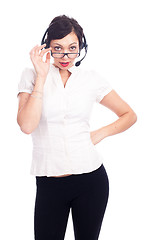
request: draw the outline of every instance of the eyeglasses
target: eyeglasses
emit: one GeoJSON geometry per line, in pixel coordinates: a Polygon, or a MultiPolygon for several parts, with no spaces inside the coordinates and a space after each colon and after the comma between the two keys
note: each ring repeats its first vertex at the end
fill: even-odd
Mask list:
{"type": "Polygon", "coordinates": [[[52,57],[57,58],[63,58],[66,54],[68,57],[69,58],[73,59],[79,57],[80,55],[80,53],[63,53],[51,52],[52,57]]]}

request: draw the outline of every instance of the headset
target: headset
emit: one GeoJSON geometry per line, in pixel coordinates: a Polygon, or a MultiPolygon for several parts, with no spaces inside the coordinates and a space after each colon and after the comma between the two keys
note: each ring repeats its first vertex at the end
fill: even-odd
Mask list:
{"type": "MultiPolygon", "coordinates": [[[[83,33],[82,40],[82,44],[80,48],[80,52],[84,47],[85,49],[85,54],[83,58],[75,63],[75,66],[78,67],[81,63],[81,62],[85,57],[87,53],[88,47],[88,45],[84,34],[83,33]]],[[[45,48],[44,46],[45,49],[50,47],[49,46],[49,45],[45,38],[46,35],[48,31],[52,24],[47,28],[47,30],[45,32],[41,42],[41,45],[46,44],[45,48]]]]}

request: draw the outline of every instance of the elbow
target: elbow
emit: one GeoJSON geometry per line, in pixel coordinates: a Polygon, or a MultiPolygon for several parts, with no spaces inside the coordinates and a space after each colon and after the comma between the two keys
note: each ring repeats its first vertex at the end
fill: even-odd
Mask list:
{"type": "Polygon", "coordinates": [[[17,122],[19,126],[21,131],[26,134],[30,134],[34,131],[33,126],[30,125],[30,124],[22,122],[20,120],[17,115],[17,122]]]}
{"type": "Polygon", "coordinates": [[[137,117],[136,113],[132,110],[130,113],[130,117],[132,124],[132,125],[136,123],[137,119],[137,117]]]}
{"type": "Polygon", "coordinates": [[[20,127],[21,131],[26,134],[28,134],[28,135],[32,133],[32,131],[31,131],[28,129],[27,129],[20,127]]]}
{"type": "Polygon", "coordinates": [[[19,126],[21,131],[26,134],[30,134],[34,131],[32,130],[30,130],[32,129],[27,126],[23,124],[20,124],[17,120],[17,122],[19,126]]]}
{"type": "Polygon", "coordinates": [[[28,134],[28,135],[32,133],[31,129],[26,126],[25,127],[22,123],[22,125],[20,125],[20,129],[23,133],[28,134]]]}
{"type": "Polygon", "coordinates": [[[26,124],[27,125],[23,124],[22,123],[21,127],[20,127],[22,132],[26,134],[30,134],[35,130],[36,126],[32,127],[34,126],[30,125],[26,124]]]}

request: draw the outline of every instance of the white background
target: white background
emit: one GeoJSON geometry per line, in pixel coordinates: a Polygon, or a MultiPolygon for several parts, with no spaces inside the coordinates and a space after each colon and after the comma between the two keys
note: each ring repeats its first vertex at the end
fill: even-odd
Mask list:
{"type": "MultiPolygon", "coordinates": [[[[97,1],[38,1],[14,1],[2,2],[0,19],[1,29],[1,91],[0,95],[1,113],[1,133],[0,204],[0,238],[4,240],[12,239],[21,240],[30,240],[34,239],[33,219],[36,188],[35,178],[29,174],[31,162],[32,146],[31,135],[27,135],[21,132],[16,120],[18,107],[17,88],[21,73],[24,67],[32,65],[29,55],[30,51],[36,44],[40,44],[44,33],[49,24],[54,17],[63,14],[74,17],[83,28],[88,44],[88,54],[81,64],[81,68],[94,68],[106,78],[117,92],[133,109],[136,113],[138,118],[136,123],[125,132],[106,138],[95,146],[104,157],[104,164],[110,180],[110,195],[99,238],[101,240],[113,240],[117,239],[130,240],[160,240],[159,228],[160,210],[160,175],[159,162],[160,158],[159,149],[160,118],[159,109],[160,98],[159,94],[160,66],[160,12],[159,1],[137,0],[131,1],[127,0],[97,1]]],[[[100,104],[95,104],[90,122],[92,131],[109,124],[118,118],[115,114],[100,104]]],[[[65,239],[70,240],[74,239],[72,220],[70,214],[68,222],[65,239]]]]}

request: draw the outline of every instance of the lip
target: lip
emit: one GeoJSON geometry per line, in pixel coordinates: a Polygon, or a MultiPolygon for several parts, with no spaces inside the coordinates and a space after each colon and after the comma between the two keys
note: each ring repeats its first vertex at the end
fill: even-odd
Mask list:
{"type": "Polygon", "coordinates": [[[60,63],[63,67],[67,67],[69,64],[69,62],[60,62],[60,63]]]}

